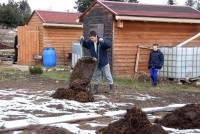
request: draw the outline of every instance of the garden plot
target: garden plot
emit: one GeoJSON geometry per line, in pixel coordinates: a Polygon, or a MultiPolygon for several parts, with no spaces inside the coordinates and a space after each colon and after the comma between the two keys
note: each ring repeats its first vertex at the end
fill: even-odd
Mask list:
{"type": "MultiPolygon", "coordinates": [[[[148,94],[136,93],[121,95],[119,96],[123,97],[127,97],[132,101],[126,102],[111,102],[110,97],[102,94],[100,95],[95,95],[96,101],[87,103],[81,103],[74,101],[53,99],[50,95],[55,91],[49,90],[40,90],[18,89],[0,89],[0,101],[1,99],[0,108],[0,125],[2,129],[4,127],[9,128],[20,127],[21,125],[40,124],[50,124],[49,127],[55,127],[67,129],[73,133],[88,134],[94,134],[96,129],[101,128],[106,126],[110,123],[118,120],[126,113],[126,109],[135,106],[130,102],[138,101],[142,102],[161,99],[161,97],[152,96],[148,94]],[[79,118],[85,118],[85,117],[93,119],[96,118],[95,120],[87,120],[82,122],[70,123],[61,123],[69,120],[79,118]],[[107,117],[102,119],[102,115],[107,117]]],[[[186,133],[191,134],[199,134],[200,130],[197,129],[183,130],[174,129],[163,127],[164,129],[173,134],[182,134],[186,133]]],[[[156,118],[160,118],[160,115],[148,114],[148,118],[152,120],[156,118]]],[[[156,111],[164,107],[157,107],[155,108],[146,108],[142,110],[144,111],[152,110],[156,111]]],[[[15,131],[15,134],[19,134],[25,131],[15,131]]],[[[175,105],[176,107],[183,105],[175,105]]],[[[173,105],[169,107],[173,107],[173,105]]]]}

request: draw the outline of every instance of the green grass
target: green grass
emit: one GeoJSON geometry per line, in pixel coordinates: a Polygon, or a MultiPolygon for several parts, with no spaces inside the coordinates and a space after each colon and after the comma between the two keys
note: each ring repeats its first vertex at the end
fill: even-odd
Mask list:
{"type": "Polygon", "coordinates": [[[50,72],[45,72],[40,76],[47,78],[49,78],[55,80],[63,80],[68,81],[70,76],[70,75],[68,71],[62,71],[56,72],[58,71],[54,71],[50,72]]]}
{"type": "MultiPolygon", "coordinates": [[[[151,86],[151,85],[150,81],[144,82],[139,81],[132,78],[124,78],[114,77],[114,84],[118,86],[123,88],[126,87],[131,88],[135,90],[155,90],[155,88],[151,86]]],[[[193,85],[179,85],[175,82],[171,82],[167,81],[165,82],[161,82],[157,88],[156,89],[156,90],[165,91],[173,91],[171,92],[180,91],[189,91],[200,92],[200,88],[193,85]]],[[[56,80],[69,81],[70,73],[69,71],[53,71],[49,72],[44,72],[41,76],[41,77],[56,80]]],[[[17,73],[18,71],[12,68],[2,67],[0,65],[0,72],[13,73],[17,73]]],[[[105,80],[104,82],[103,80],[103,84],[106,84],[105,80]]]]}
{"type": "MultiPolygon", "coordinates": [[[[132,88],[136,90],[155,90],[155,87],[152,87],[150,81],[142,82],[134,79],[126,78],[116,78],[115,76],[114,81],[115,85],[122,87],[128,87],[132,88]]],[[[165,91],[173,91],[171,92],[178,91],[187,91],[200,92],[199,87],[197,87],[193,85],[180,85],[176,82],[162,81],[156,88],[156,90],[165,91]]]]}
{"type": "Polygon", "coordinates": [[[6,72],[10,73],[15,72],[20,70],[18,70],[13,68],[0,66],[0,72],[6,72]]]}

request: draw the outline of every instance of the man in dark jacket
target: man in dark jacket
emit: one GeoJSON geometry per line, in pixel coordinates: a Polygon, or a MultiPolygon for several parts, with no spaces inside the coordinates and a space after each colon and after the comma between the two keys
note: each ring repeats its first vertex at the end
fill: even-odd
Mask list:
{"type": "Polygon", "coordinates": [[[102,72],[106,78],[106,79],[109,84],[110,90],[114,89],[113,88],[113,80],[110,69],[109,61],[108,57],[107,52],[108,49],[112,47],[111,42],[108,41],[98,37],[96,32],[95,31],[91,31],[90,34],[90,39],[88,40],[84,40],[84,37],[81,37],[83,47],[87,48],[89,50],[90,54],[92,57],[97,59],[97,66],[93,76],[94,84],[94,86],[92,90],[92,93],[97,93],[98,91],[98,87],[101,80],[102,72]]]}
{"type": "Polygon", "coordinates": [[[157,86],[158,82],[158,77],[159,71],[162,67],[164,63],[164,56],[162,52],[158,49],[158,44],[154,44],[153,46],[153,50],[150,53],[148,65],[149,71],[150,69],[150,74],[152,82],[153,87],[154,86],[157,86]]]}

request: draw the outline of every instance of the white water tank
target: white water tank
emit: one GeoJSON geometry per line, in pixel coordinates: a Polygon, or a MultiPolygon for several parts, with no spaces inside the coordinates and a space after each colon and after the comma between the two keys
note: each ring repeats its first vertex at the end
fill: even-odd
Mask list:
{"type": "Polygon", "coordinates": [[[78,60],[79,59],[83,56],[82,45],[81,47],[80,43],[72,43],[72,67],[74,67],[78,60]]]}
{"type": "Polygon", "coordinates": [[[170,78],[183,79],[187,79],[196,78],[200,77],[200,47],[163,47],[159,49],[163,52],[164,56],[164,65],[160,72],[160,75],[164,77],[170,78]]]}

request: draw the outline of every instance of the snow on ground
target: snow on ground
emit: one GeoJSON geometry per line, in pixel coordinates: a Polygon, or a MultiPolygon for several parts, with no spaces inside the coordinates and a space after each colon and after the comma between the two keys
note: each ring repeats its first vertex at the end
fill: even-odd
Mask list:
{"type": "Polygon", "coordinates": [[[0,120],[9,120],[14,118],[15,119],[23,119],[30,118],[27,116],[31,114],[36,116],[43,117],[50,114],[54,115],[59,114],[63,115],[64,114],[70,114],[76,112],[88,112],[107,111],[117,109],[121,106],[130,106],[134,104],[128,103],[113,103],[108,101],[110,100],[101,100],[97,102],[89,103],[80,103],[75,101],[63,100],[54,99],[49,96],[53,93],[50,91],[38,91],[36,92],[23,89],[16,90],[8,89],[3,89],[5,90],[0,90],[0,101],[1,99],[0,108],[0,120]]]}
{"type": "MultiPolygon", "coordinates": [[[[108,98],[102,95],[97,95],[98,98],[100,98],[99,101],[91,103],[81,103],[74,101],[53,99],[49,96],[54,92],[52,91],[30,91],[27,89],[20,89],[16,90],[10,89],[0,89],[0,101],[1,99],[0,108],[0,127],[12,128],[17,127],[24,125],[24,126],[32,124],[46,124],[51,123],[51,125],[64,128],[74,133],[81,134],[94,134],[96,130],[84,130],[79,128],[79,124],[75,124],[61,123],[61,122],[74,119],[90,117],[90,118],[106,116],[108,117],[112,117],[113,121],[110,122],[115,121],[125,114],[127,110],[118,110],[124,106],[132,106],[135,104],[129,103],[115,103],[109,102],[108,98]],[[104,111],[101,115],[99,111],[104,111]]],[[[137,93],[132,95],[123,95],[127,97],[127,98],[142,101],[147,101],[153,99],[159,99],[159,97],[154,97],[147,94],[141,94],[137,93]]],[[[196,129],[192,130],[180,130],[168,128],[163,128],[168,131],[172,134],[195,134],[200,133],[200,130],[196,129]]],[[[95,123],[90,122],[86,123],[86,124],[92,127],[105,126],[108,124],[102,123],[95,123]]],[[[154,108],[144,108],[143,110],[144,112],[153,111],[158,111],[164,107],[156,107],[154,108]]],[[[169,108],[173,109],[176,107],[181,107],[186,104],[173,104],[175,105],[170,105],[165,108],[169,109],[169,108]]],[[[158,116],[154,116],[149,113],[149,119],[159,118],[158,116]]],[[[17,130],[14,134],[18,134],[17,130]]]]}
{"type": "Polygon", "coordinates": [[[136,93],[134,94],[124,95],[124,97],[126,97],[128,99],[136,100],[140,101],[144,101],[158,99],[160,98],[158,97],[151,96],[147,94],[136,93]]]}
{"type": "Polygon", "coordinates": [[[190,129],[182,130],[170,128],[163,127],[163,129],[167,131],[171,134],[200,134],[200,129],[190,129]]]}
{"type": "Polygon", "coordinates": [[[95,130],[83,130],[79,128],[78,129],[79,124],[73,124],[62,123],[58,124],[52,125],[53,126],[64,128],[73,133],[78,134],[95,134],[95,130]]]}

